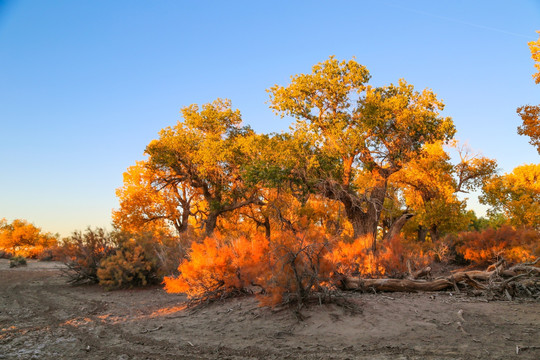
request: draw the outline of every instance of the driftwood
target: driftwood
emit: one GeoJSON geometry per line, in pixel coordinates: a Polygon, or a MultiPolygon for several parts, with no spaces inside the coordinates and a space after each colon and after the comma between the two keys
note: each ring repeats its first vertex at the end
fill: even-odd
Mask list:
{"type": "Polygon", "coordinates": [[[509,268],[504,260],[498,262],[484,271],[474,270],[457,272],[452,275],[431,280],[417,280],[418,277],[429,275],[431,270],[429,267],[413,273],[409,267],[410,278],[406,279],[367,279],[349,276],[341,279],[341,287],[346,290],[393,292],[437,291],[453,289],[457,292],[464,290],[473,290],[475,295],[483,294],[490,298],[505,298],[512,301],[516,296],[524,296],[540,299],[540,267],[535,266],[540,260],[540,258],[533,262],[515,265],[509,268]]]}

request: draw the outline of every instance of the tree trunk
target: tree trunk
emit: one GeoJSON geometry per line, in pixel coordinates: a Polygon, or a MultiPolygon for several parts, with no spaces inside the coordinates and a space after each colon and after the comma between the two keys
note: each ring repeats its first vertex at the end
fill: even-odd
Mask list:
{"type": "Polygon", "coordinates": [[[439,231],[436,225],[432,225],[434,226],[431,226],[429,231],[430,233],[432,242],[436,242],[439,238],[440,234],[439,235],[439,231]]]}
{"type": "Polygon", "coordinates": [[[265,216],[265,219],[263,224],[265,229],[265,235],[266,239],[270,239],[271,235],[271,227],[269,217],[265,216]]]}
{"type": "Polygon", "coordinates": [[[386,195],[388,178],[392,172],[384,169],[380,169],[372,175],[376,178],[375,183],[370,192],[368,190],[365,195],[361,196],[351,190],[347,183],[340,183],[330,180],[325,180],[320,182],[319,187],[320,192],[327,198],[339,201],[343,204],[348,219],[352,224],[355,238],[367,235],[373,236],[372,248],[374,252],[376,249],[376,239],[378,226],[386,195]]]}
{"type": "Polygon", "coordinates": [[[211,212],[205,221],[205,235],[208,237],[212,236],[217,224],[217,220],[219,215],[219,213],[215,212],[211,212]]]}
{"type": "Polygon", "coordinates": [[[360,209],[356,208],[346,208],[347,217],[353,226],[354,236],[356,238],[367,235],[371,235],[375,237],[376,235],[378,219],[377,219],[371,214],[364,212],[360,209]]]}
{"type": "Polygon", "coordinates": [[[188,230],[188,223],[190,214],[189,211],[184,210],[181,215],[181,219],[175,219],[174,223],[175,229],[176,229],[178,234],[180,235],[184,233],[188,230]]]}
{"type": "Polygon", "coordinates": [[[418,228],[417,233],[418,231],[418,242],[422,243],[425,242],[428,231],[428,229],[421,225],[419,225],[418,228]]]}
{"type": "Polygon", "coordinates": [[[353,227],[354,233],[354,237],[357,238],[361,236],[370,235],[373,237],[372,247],[372,251],[376,252],[376,242],[378,223],[379,225],[380,214],[383,208],[383,205],[386,194],[386,179],[381,184],[373,189],[368,199],[366,200],[367,204],[367,211],[363,211],[360,207],[354,206],[349,202],[342,201],[345,206],[347,216],[353,227]]]}
{"type": "Polygon", "coordinates": [[[389,231],[385,234],[384,239],[390,239],[396,236],[398,236],[401,230],[407,221],[415,215],[412,214],[404,214],[398,218],[390,227],[389,231]]]}

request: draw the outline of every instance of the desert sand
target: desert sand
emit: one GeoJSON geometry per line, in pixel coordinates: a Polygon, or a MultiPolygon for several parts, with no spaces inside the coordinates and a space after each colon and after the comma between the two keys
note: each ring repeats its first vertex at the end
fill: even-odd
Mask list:
{"type": "Polygon", "coordinates": [[[106,291],[96,285],[70,286],[61,274],[62,263],[29,261],[28,266],[9,269],[9,260],[0,259],[0,359],[505,359],[540,359],[540,302],[532,300],[500,301],[489,302],[484,298],[449,292],[364,294],[351,292],[344,295],[353,307],[345,307],[334,304],[316,304],[302,310],[303,322],[289,309],[273,309],[259,307],[257,299],[252,296],[221,301],[194,309],[185,307],[186,296],[166,293],[160,286],[143,289],[106,291]]]}

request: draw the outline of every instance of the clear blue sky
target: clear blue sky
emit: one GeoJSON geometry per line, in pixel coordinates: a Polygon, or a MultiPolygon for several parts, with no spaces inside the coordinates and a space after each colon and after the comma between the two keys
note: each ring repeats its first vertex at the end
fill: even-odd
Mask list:
{"type": "Polygon", "coordinates": [[[207,103],[218,97],[229,98],[242,113],[244,121],[259,132],[286,131],[291,121],[274,116],[266,103],[268,96],[265,90],[274,84],[286,84],[291,75],[309,72],[312,65],[334,55],[341,60],[354,57],[371,71],[373,85],[383,85],[404,78],[419,89],[432,88],[446,104],[445,114],[453,117],[458,130],[457,138],[489,157],[497,159],[503,173],[525,163],[538,163],[540,158],[526,138],[517,135],[516,128],[521,121],[514,111],[519,105],[540,103],[540,86],[535,86],[531,77],[534,70],[526,42],[537,39],[536,30],[540,30],[540,0],[372,1],[126,1],[12,1],[0,0],[0,218],[24,218],[48,231],[66,234],[89,225],[109,227],[111,210],[118,206],[114,190],[122,184],[122,173],[137,160],[143,159],[144,148],[162,128],[177,123],[180,107],[195,103],[207,103]]]}

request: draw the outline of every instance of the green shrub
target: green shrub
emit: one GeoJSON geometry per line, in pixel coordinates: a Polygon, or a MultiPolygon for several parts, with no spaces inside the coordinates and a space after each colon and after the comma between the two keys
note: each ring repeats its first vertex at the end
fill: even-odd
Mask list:
{"type": "Polygon", "coordinates": [[[144,248],[133,239],[123,243],[119,249],[112,255],[102,260],[97,271],[97,275],[99,280],[99,284],[107,289],[124,288],[138,286],[145,286],[145,285],[158,282],[157,269],[156,262],[146,253],[144,248]]]}
{"type": "Polygon", "coordinates": [[[10,259],[10,268],[21,266],[26,266],[27,264],[26,258],[22,256],[15,256],[10,259]]]}

